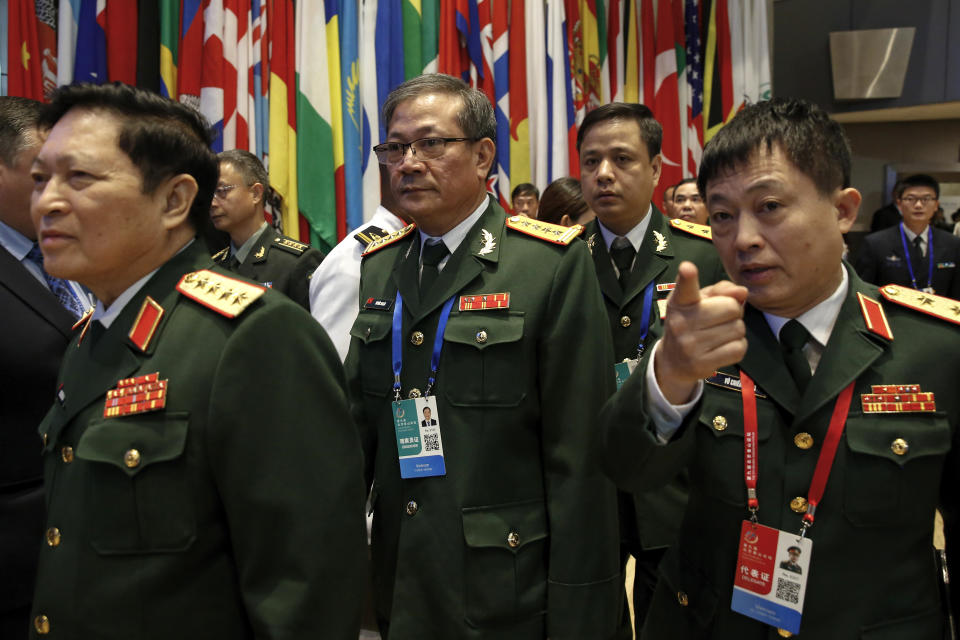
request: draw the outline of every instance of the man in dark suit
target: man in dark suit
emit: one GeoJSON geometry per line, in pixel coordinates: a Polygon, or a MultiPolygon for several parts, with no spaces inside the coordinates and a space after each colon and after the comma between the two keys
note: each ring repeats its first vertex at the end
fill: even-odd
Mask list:
{"type": "MultiPolygon", "coordinates": [[[[600,420],[607,471],[624,488],[653,488],[685,465],[690,470],[690,498],[678,541],[661,562],[659,584],[643,630],[643,638],[687,640],[763,640],[794,635],[827,640],[874,637],[940,640],[944,623],[932,550],[934,510],[943,509],[947,548],[955,547],[960,466],[957,462],[960,404],[955,385],[960,376],[960,309],[955,301],[893,285],[879,289],[862,281],[842,260],[843,235],[855,222],[862,196],[850,185],[850,149],[840,125],[819,108],[801,100],[776,98],[746,107],[706,145],[698,180],[710,212],[714,243],[731,279],[700,289],[693,264],[680,264],[677,286],[668,302],[663,336],[632,377],[606,405],[600,420]],[[809,570],[801,615],[774,615],[791,596],[754,606],[733,587],[745,570],[752,577],[751,544],[763,537],[804,547],[809,570]]],[[[757,572],[758,592],[778,593],[775,571],[757,572]]]]}
{"type": "Polygon", "coordinates": [[[349,412],[342,370],[334,348],[319,325],[287,297],[216,268],[195,235],[208,211],[217,177],[217,158],[210,150],[210,129],[202,116],[191,108],[139,89],[118,84],[61,86],[40,115],[50,132],[33,165],[32,216],[50,274],[75,278],[96,293],[99,305],[67,349],[49,411],[41,424],[47,513],[32,613],[33,637],[229,639],[358,638],[366,564],[361,449],[349,412]]]}
{"type": "MultiPolygon", "coordinates": [[[[709,227],[682,220],[668,220],[650,201],[660,176],[662,128],[648,108],[639,104],[612,103],[593,110],[585,118],[578,135],[583,194],[597,218],[586,225],[585,232],[613,336],[613,350],[605,359],[609,368],[616,367],[618,382],[622,383],[659,330],[660,312],[675,281],[678,264],[684,259],[695,262],[711,282],[723,278],[722,266],[710,239],[709,227]]],[[[645,494],[621,494],[620,511],[624,561],[629,553],[637,559],[633,595],[636,629],[640,629],[657,581],[656,569],[667,547],[675,540],[686,501],[687,474],[681,473],[667,488],[645,494]]],[[[624,619],[623,636],[630,637],[629,618],[624,619]]]]}
{"type": "Polygon", "coordinates": [[[4,329],[0,333],[0,448],[0,628],[0,637],[13,640],[27,637],[31,602],[44,515],[42,482],[41,443],[37,427],[51,404],[59,365],[83,298],[75,283],[55,282],[68,297],[72,291],[78,294],[67,309],[52,292],[34,250],[36,235],[29,213],[30,195],[33,188],[30,167],[41,145],[36,125],[40,103],[19,97],[0,97],[0,302],[4,329]]]}
{"type": "MultiPolygon", "coordinates": [[[[622,586],[618,564],[615,490],[596,467],[595,413],[612,390],[613,372],[596,354],[611,350],[600,293],[579,228],[569,229],[505,213],[487,194],[485,180],[495,157],[495,120],[492,106],[482,93],[449,76],[429,74],[406,81],[391,93],[383,107],[388,140],[375,148],[379,161],[389,167],[391,187],[401,208],[417,223],[368,245],[363,260],[358,315],[346,364],[354,412],[363,438],[368,479],[372,477],[374,600],[381,631],[390,640],[476,640],[495,637],[514,640],[611,639],[619,618],[622,586]],[[442,439],[443,477],[415,476],[419,458],[399,457],[408,444],[404,417],[419,396],[427,396],[442,439]]],[[[430,455],[439,449],[436,434],[430,434],[430,455]]]]}
{"type": "Polygon", "coordinates": [[[436,419],[432,419],[432,412],[430,407],[424,407],[422,411],[423,415],[423,419],[421,422],[421,426],[435,426],[437,423],[436,419]]]}
{"type": "Polygon", "coordinates": [[[896,284],[960,300],[960,239],[930,223],[939,206],[939,183],[929,175],[918,174],[908,177],[899,183],[903,190],[895,202],[902,216],[900,224],[867,235],[861,244],[855,264],[857,272],[866,281],[877,285],[896,284]]]}
{"type": "Polygon", "coordinates": [[[231,271],[283,293],[309,311],[309,279],[325,255],[318,250],[279,233],[265,221],[264,212],[265,199],[269,184],[266,170],[256,156],[244,150],[229,150],[219,154],[220,172],[210,211],[210,217],[215,227],[230,234],[230,245],[213,256],[215,261],[231,271]]]}

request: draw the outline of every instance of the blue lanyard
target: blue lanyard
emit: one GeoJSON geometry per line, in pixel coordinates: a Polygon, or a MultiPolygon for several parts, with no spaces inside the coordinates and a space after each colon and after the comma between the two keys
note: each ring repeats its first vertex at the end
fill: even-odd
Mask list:
{"type": "Polygon", "coordinates": [[[645,341],[649,332],[651,308],[653,297],[653,293],[656,282],[653,279],[647,286],[644,292],[643,308],[642,312],[641,329],[640,337],[637,349],[638,355],[638,360],[642,358],[645,348],[645,341]]]}
{"type": "MultiPolygon", "coordinates": [[[[912,283],[914,289],[920,289],[917,282],[913,269],[912,262],[904,230],[904,225],[901,221],[899,229],[907,264],[908,270],[912,283]]],[[[927,243],[927,252],[929,260],[927,288],[932,288],[933,263],[934,265],[933,256],[932,227],[928,226],[927,243]]]]}
{"type": "MultiPolygon", "coordinates": [[[[402,346],[402,316],[403,300],[398,290],[395,301],[392,328],[392,355],[394,379],[393,387],[396,401],[400,401],[401,396],[402,346]]],[[[444,304],[438,323],[431,361],[431,370],[424,396],[429,395],[435,383],[439,366],[445,330],[456,296],[454,295],[444,304]]]]}

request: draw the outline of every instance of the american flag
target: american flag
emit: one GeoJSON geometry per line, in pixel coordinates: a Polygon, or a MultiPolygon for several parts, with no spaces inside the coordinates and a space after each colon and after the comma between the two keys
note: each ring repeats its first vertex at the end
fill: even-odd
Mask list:
{"type": "Polygon", "coordinates": [[[696,177],[703,150],[703,72],[704,66],[699,15],[696,0],[685,0],[685,13],[686,57],[688,72],[686,76],[689,89],[687,93],[688,99],[687,107],[688,137],[688,168],[691,175],[696,177]]]}

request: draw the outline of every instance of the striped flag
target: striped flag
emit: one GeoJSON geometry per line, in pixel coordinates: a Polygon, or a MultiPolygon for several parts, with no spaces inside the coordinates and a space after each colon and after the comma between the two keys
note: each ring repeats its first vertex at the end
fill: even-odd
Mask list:
{"type": "Polygon", "coordinates": [[[33,2],[29,0],[8,0],[8,95],[25,97],[39,100],[43,100],[43,87],[41,57],[38,49],[37,22],[33,2]]]}
{"type": "Polygon", "coordinates": [[[609,84],[609,101],[622,102],[624,96],[625,70],[623,57],[625,48],[624,41],[624,30],[621,24],[623,13],[623,8],[620,0],[609,0],[607,27],[607,49],[606,64],[608,71],[607,75],[609,84]]]}
{"type": "Polygon", "coordinates": [[[709,16],[707,43],[705,52],[704,89],[704,144],[708,142],[723,125],[734,106],[732,68],[727,0],[712,0],[709,16]]]}
{"type": "Polygon", "coordinates": [[[283,198],[280,211],[283,233],[295,239],[306,239],[301,232],[298,204],[298,191],[295,68],[295,30],[293,4],[292,0],[271,0],[269,39],[270,49],[270,150],[268,158],[270,183],[274,190],[283,198]]]}
{"type": "Polygon", "coordinates": [[[180,101],[196,109],[200,108],[201,76],[201,66],[200,62],[203,58],[203,47],[204,25],[201,0],[181,0],[181,12],[179,54],[179,59],[191,61],[178,69],[178,95],[180,101]]]}
{"type": "MultiPolygon", "coordinates": [[[[587,63],[586,63],[583,45],[583,33],[580,8],[580,0],[565,0],[567,47],[569,51],[570,70],[572,86],[576,126],[582,123],[586,110],[587,63]]],[[[579,165],[576,165],[576,174],[570,174],[579,176],[579,165]]]]}
{"type": "Polygon", "coordinates": [[[57,0],[36,0],[35,7],[37,26],[37,46],[41,61],[41,70],[43,90],[43,94],[47,95],[57,87],[58,62],[57,33],[57,0]]]}
{"type": "Polygon", "coordinates": [[[492,47],[495,102],[497,160],[496,169],[498,180],[499,202],[506,210],[510,209],[511,202],[510,197],[511,188],[510,171],[511,150],[510,139],[510,75],[508,50],[509,38],[509,8],[506,2],[494,2],[492,21],[492,47]]]}
{"type": "Polygon", "coordinates": [[[668,187],[677,183],[683,178],[682,166],[681,129],[679,118],[677,63],[673,30],[673,18],[670,0],[659,0],[657,16],[655,97],[653,110],[656,117],[663,127],[663,136],[661,148],[662,164],[660,180],[654,191],[654,202],[662,202],[664,192],[668,187]]]}
{"type": "Polygon", "coordinates": [[[679,123],[680,153],[678,160],[684,178],[693,177],[697,174],[691,174],[687,171],[686,162],[688,143],[687,105],[689,89],[687,78],[688,71],[686,58],[684,4],[685,0],[670,0],[672,11],[674,46],[677,68],[678,115],[679,123]]]}
{"type": "Polygon", "coordinates": [[[697,176],[703,150],[703,61],[701,43],[701,34],[698,10],[695,0],[685,0],[685,16],[686,58],[688,70],[687,77],[688,90],[687,95],[687,118],[688,124],[687,145],[687,174],[697,176]]]}
{"type": "Polygon", "coordinates": [[[356,1],[347,0],[340,6],[339,23],[342,115],[343,129],[344,206],[346,217],[346,228],[341,233],[338,229],[338,238],[342,238],[347,231],[357,228],[363,221],[362,161],[361,146],[362,137],[361,110],[359,86],[359,19],[356,1]]]}
{"type": "MultiPolygon", "coordinates": [[[[376,56],[377,104],[378,115],[388,94],[406,79],[405,56],[400,54],[404,51],[404,35],[401,28],[402,22],[399,12],[398,0],[380,0],[376,5],[375,46],[376,56]]],[[[386,140],[386,122],[379,122],[379,136],[375,144],[386,140]]],[[[376,181],[379,185],[379,176],[376,181]]]]}
{"type": "Polygon", "coordinates": [[[362,166],[363,218],[365,222],[372,218],[381,200],[379,164],[372,150],[373,146],[379,143],[379,119],[377,51],[378,45],[376,35],[379,6],[378,0],[363,0],[360,12],[360,41],[365,44],[359,49],[360,82],[360,100],[362,108],[362,133],[361,150],[363,159],[362,166]]]}
{"type": "Polygon", "coordinates": [[[597,0],[581,0],[581,16],[584,72],[583,86],[586,110],[589,111],[606,102],[603,96],[602,61],[600,44],[601,36],[599,29],[598,18],[602,13],[598,15],[597,0]]]}
{"type": "Polygon", "coordinates": [[[542,190],[549,181],[549,119],[547,102],[544,98],[547,94],[546,71],[546,53],[544,3],[537,0],[528,0],[525,5],[527,97],[529,113],[530,149],[530,166],[531,182],[542,190]]]}
{"type": "Polygon", "coordinates": [[[81,0],[77,24],[77,36],[75,54],[74,81],[101,84],[108,80],[106,40],[106,34],[104,28],[106,21],[106,0],[81,0]]]}
{"type": "Polygon", "coordinates": [[[641,50],[640,45],[638,8],[636,2],[627,2],[626,15],[624,22],[626,49],[623,63],[625,68],[624,81],[623,101],[630,103],[640,102],[640,96],[641,86],[640,82],[641,64],[641,50]]]}
{"type": "Polygon", "coordinates": [[[747,0],[747,6],[744,24],[745,44],[744,50],[745,68],[745,98],[750,104],[765,100],[769,100],[771,96],[770,51],[768,33],[767,8],[765,0],[747,0]]]}
{"type": "Polygon", "coordinates": [[[569,159],[568,134],[569,128],[567,102],[568,87],[567,76],[568,71],[563,0],[547,0],[546,35],[546,96],[549,103],[548,109],[547,178],[541,185],[544,189],[551,181],[569,174],[569,159]]]}
{"type": "Polygon", "coordinates": [[[263,161],[267,155],[269,136],[269,102],[268,98],[269,80],[269,73],[266,69],[268,58],[266,54],[268,41],[267,35],[267,21],[266,0],[252,0],[250,8],[251,38],[251,81],[250,88],[253,98],[253,114],[251,124],[251,149],[256,149],[256,155],[263,161]]]}
{"type": "Polygon", "coordinates": [[[509,72],[510,99],[508,116],[510,120],[510,142],[509,177],[512,184],[517,185],[531,180],[528,99],[526,57],[526,39],[525,0],[513,0],[510,4],[510,28],[508,34],[509,47],[507,52],[509,72]]]}
{"type": "Polygon", "coordinates": [[[441,3],[440,8],[438,43],[438,72],[462,78],[469,73],[469,60],[466,49],[461,47],[457,21],[458,17],[457,4],[460,0],[450,0],[441,3]]]}
{"type": "Polygon", "coordinates": [[[239,0],[223,0],[222,57],[222,71],[223,119],[223,139],[224,149],[245,148],[238,139],[238,129],[237,125],[239,94],[239,64],[242,56],[239,45],[239,0]]]}
{"type": "Polygon", "coordinates": [[[424,66],[423,53],[423,40],[421,6],[420,0],[399,0],[401,19],[396,26],[402,27],[401,36],[402,46],[389,52],[391,56],[398,57],[402,51],[401,63],[404,67],[404,76],[406,80],[421,74],[424,66]]]}
{"type": "MultiPolygon", "coordinates": [[[[339,58],[334,65],[328,64],[328,36],[325,7],[323,2],[310,3],[297,12],[297,70],[298,76],[297,109],[299,116],[299,134],[300,140],[298,174],[303,190],[301,206],[305,217],[311,222],[311,242],[323,248],[335,246],[338,237],[334,154],[334,125],[334,112],[331,96],[331,86],[339,87],[339,58]],[[331,69],[336,70],[336,78],[331,78],[331,69]]],[[[337,118],[340,112],[337,103],[337,118]]]]}
{"type": "Polygon", "coordinates": [[[203,12],[204,24],[204,36],[202,52],[201,71],[200,111],[208,120],[214,132],[213,151],[218,152],[224,151],[224,133],[225,93],[223,32],[224,28],[224,15],[223,0],[204,0],[203,12]]]}
{"type": "Polygon", "coordinates": [[[178,70],[177,65],[179,46],[180,0],[160,0],[159,12],[160,16],[160,73],[161,79],[160,90],[162,96],[177,100],[177,76],[178,70]]]}
{"type": "MultiPolygon", "coordinates": [[[[60,0],[59,5],[57,34],[58,50],[57,85],[67,85],[73,82],[75,63],[75,56],[78,31],[78,22],[81,0],[60,0]]],[[[13,24],[12,18],[9,24],[13,24]]]]}
{"type": "Polygon", "coordinates": [[[725,123],[731,119],[744,105],[746,94],[745,65],[745,43],[743,2],[730,2],[727,7],[728,11],[728,31],[730,38],[731,77],[732,85],[731,93],[732,103],[724,118],[725,123]]]}
{"type": "Polygon", "coordinates": [[[420,0],[422,57],[423,65],[423,73],[434,73],[438,71],[439,34],[440,8],[440,0],[420,0]]]}
{"type": "Polygon", "coordinates": [[[655,101],[656,55],[654,7],[654,0],[643,0],[640,10],[641,66],[641,77],[640,82],[643,90],[639,101],[651,107],[655,101]]]}

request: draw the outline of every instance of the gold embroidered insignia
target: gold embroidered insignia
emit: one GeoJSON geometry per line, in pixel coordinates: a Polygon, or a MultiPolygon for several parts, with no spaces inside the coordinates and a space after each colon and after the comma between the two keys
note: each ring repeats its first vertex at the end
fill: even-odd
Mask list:
{"type": "Polygon", "coordinates": [[[665,236],[661,233],[659,231],[653,230],[653,234],[656,240],[657,244],[654,250],[659,253],[667,249],[667,240],[665,236]]]}
{"type": "Polygon", "coordinates": [[[229,251],[229,246],[211,256],[211,259],[216,262],[220,262],[226,259],[228,255],[229,251]]]}
{"type": "Polygon", "coordinates": [[[597,233],[594,233],[588,238],[587,243],[588,250],[589,250],[592,256],[596,243],[597,233]]]}
{"type": "Polygon", "coordinates": [[[690,222],[682,219],[674,218],[669,221],[671,226],[676,229],[682,230],[692,235],[703,238],[708,240],[712,240],[712,232],[710,227],[706,225],[702,225],[690,222]]]}
{"type": "Polygon", "coordinates": [[[207,270],[203,270],[185,274],[176,287],[180,293],[209,308],[229,318],[237,317],[266,291],[264,287],[232,278],[207,270]]]}
{"type": "Polygon", "coordinates": [[[495,237],[488,231],[482,228],[481,233],[483,244],[477,255],[486,255],[492,253],[496,246],[495,237]]]}
{"type": "Polygon", "coordinates": [[[511,229],[555,244],[568,245],[583,232],[584,227],[578,224],[568,227],[539,221],[519,215],[508,217],[505,225],[511,229]]]}
{"type": "Polygon", "coordinates": [[[890,284],[880,288],[881,295],[887,300],[929,315],[960,325],[960,304],[957,300],[920,291],[899,285],[890,284]]]}
{"type": "Polygon", "coordinates": [[[410,224],[401,229],[386,236],[372,241],[367,247],[361,255],[366,256],[387,246],[394,243],[403,238],[416,229],[416,224],[410,224]]]}
{"type": "MultiPolygon", "coordinates": [[[[284,236],[274,238],[274,243],[280,246],[291,250],[295,253],[301,254],[309,249],[309,245],[305,244],[284,236]]],[[[258,258],[262,257],[262,254],[255,256],[258,258]]],[[[262,246],[261,250],[263,250],[262,246]]]]}
{"type": "Polygon", "coordinates": [[[259,249],[253,256],[257,259],[263,258],[265,254],[265,246],[261,245],[259,249]]]}

